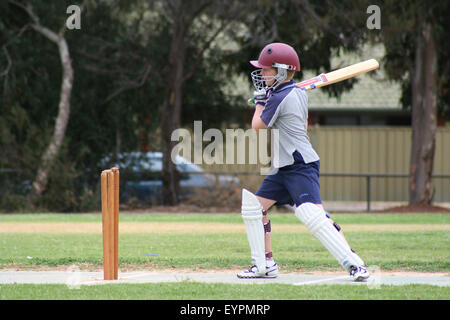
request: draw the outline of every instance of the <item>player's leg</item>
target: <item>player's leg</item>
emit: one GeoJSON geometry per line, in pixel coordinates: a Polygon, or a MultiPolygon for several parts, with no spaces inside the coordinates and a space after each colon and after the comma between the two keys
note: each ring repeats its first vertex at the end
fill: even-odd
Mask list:
{"type": "Polygon", "coordinates": [[[267,275],[273,276],[277,276],[278,272],[278,266],[274,260],[271,245],[271,222],[268,217],[268,210],[277,202],[274,200],[268,199],[258,196],[257,197],[263,209],[262,213],[263,215],[263,223],[265,235],[265,249],[266,265],[266,269],[267,275]]]}
{"type": "MultiPolygon", "coordinates": [[[[326,216],[327,216],[329,222],[336,228],[339,233],[343,238],[346,243],[348,244],[348,242],[345,237],[342,229],[331,217],[331,215],[325,210],[324,209],[322,204],[315,204],[318,206],[324,211],[326,216]]],[[[296,207],[295,205],[293,206],[289,206],[289,208],[293,210],[295,212],[296,207]]]]}
{"type": "MultiPolygon", "coordinates": [[[[369,276],[366,266],[361,266],[357,268],[355,267],[351,268],[350,273],[350,274],[356,281],[360,281],[368,278],[369,276]]],[[[329,213],[325,211],[325,213],[327,217],[330,222],[336,229],[342,237],[353,253],[357,255],[357,254],[350,246],[348,242],[345,237],[341,227],[335,222],[331,219],[331,217],[329,213]]]]}
{"type": "Polygon", "coordinates": [[[266,259],[269,259],[268,255],[272,260],[271,240],[270,234],[271,230],[271,226],[270,221],[268,218],[268,210],[277,202],[274,200],[268,199],[258,196],[256,196],[262,207],[263,223],[264,228],[265,232],[265,247],[266,259]]]}
{"type": "MultiPolygon", "coordinates": [[[[342,237],[347,244],[349,245],[343,232],[342,228],[332,219],[330,214],[326,211],[324,209],[322,204],[315,204],[318,206],[323,210],[324,210],[326,217],[327,215],[328,220],[336,229],[342,237]]],[[[289,208],[293,210],[295,212],[296,207],[295,205],[293,206],[289,206],[289,208]]],[[[351,250],[354,252],[355,252],[352,248],[351,250]]]]}
{"type": "Polygon", "coordinates": [[[268,277],[276,277],[278,272],[278,267],[273,259],[271,247],[270,232],[270,223],[267,217],[267,211],[275,202],[287,203],[291,200],[287,191],[283,185],[278,174],[274,174],[266,177],[255,195],[244,189],[242,201],[242,216],[245,223],[252,256],[252,261],[254,265],[247,270],[238,274],[238,277],[243,278],[268,277]],[[260,272],[264,263],[265,273],[260,272]],[[266,256],[271,258],[266,259],[266,256]]]}
{"type": "Polygon", "coordinates": [[[362,260],[357,254],[353,252],[345,239],[333,223],[328,218],[321,204],[319,177],[320,162],[316,162],[308,164],[298,161],[290,170],[286,175],[286,185],[297,207],[295,211],[296,217],[303,222],[308,229],[326,248],[350,274],[355,280],[360,281],[367,278],[369,275],[362,260]]]}
{"type": "Polygon", "coordinates": [[[355,281],[361,281],[368,278],[369,274],[362,259],[355,253],[351,249],[333,225],[331,225],[323,210],[318,206],[312,203],[307,202],[302,204],[295,209],[295,214],[298,219],[301,220],[308,229],[326,248],[347,271],[353,277],[355,281]]]}
{"type": "Polygon", "coordinates": [[[263,216],[262,214],[263,208],[255,195],[246,189],[243,189],[242,196],[242,208],[241,213],[246,227],[247,237],[250,247],[251,256],[253,265],[248,270],[238,273],[238,278],[257,278],[266,276],[265,239],[263,221],[263,216]]]}
{"type": "Polygon", "coordinates": [[[324,211],[326,215],[329,220],[328,220],[337,230],[347,244],[348,244],[348,242],[345,237],[341,227],[335,222],[332,219],[330,214],[324,209],[322,204],[315,204],[318,206],[324,211]]]}
{"type": "MultiPolygon", "coordinates": [[[[329,220],[329,221],[336,229],[343,238],[344,240],[351,249],[352,252],[356,253],[350,246],[344,235],[342,228],[332,219],[330,213],[326,211],[324,209],[324,211],[326,215],[329,220]]],[[[323,209],[323,208],[322,204],[320,207],[323,209]]]]}

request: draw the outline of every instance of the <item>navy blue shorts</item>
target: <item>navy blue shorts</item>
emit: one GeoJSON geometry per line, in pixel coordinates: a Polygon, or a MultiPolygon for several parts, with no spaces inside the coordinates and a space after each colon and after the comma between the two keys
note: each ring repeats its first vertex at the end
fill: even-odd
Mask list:
{"type": "Polygon", "coordinates": [[[267,176],[255,195],[268,199],[277,201],[277,205],[284,205],[286,204],[298,206],[306,202],[310,202],[316,204],[321,204],[319,179],[320,165],[320,161],[318,161],[306,164],[299,152],[295,151],[293,155],[294,157],[294,164],[280,168],[276,174],[267,176]]]}

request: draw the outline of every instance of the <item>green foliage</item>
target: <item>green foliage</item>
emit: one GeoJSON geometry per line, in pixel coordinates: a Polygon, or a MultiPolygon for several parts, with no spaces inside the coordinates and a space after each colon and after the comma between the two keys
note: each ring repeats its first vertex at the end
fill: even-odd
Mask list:
{"type": "MultiPolygon", "coordinates": [[[[366,40],[365,29],[365,11],[367,6],[361,1],[343,2],[315,1],[303,2],[291,0],[282,2],[268,1],[260,1],[258,11],[254,12],[252,21],[246,25],[247,32],[242,35],[239,40],[242,50],[227,56],[227,62],[235,66],[235,70],[249,75],[254,68],[249,64],[249,60],[257,59],[262,48],[267,44],[273,42],[282,42],[290,44],[298,52],[302,71],[296,74],[295,78],[299,80],[303,77],[303,70],[314,70],[317,74],[331,70],[330,61],[332,56],[352,51],[357,51],[366,40]]],[[[352,88],[357,79],[351,79],[323,88],[332,96],[339,96],[342,92],[352,88]]]]}
{"type": "Polygon", "coordinates": [[[43,148],[43,137],[49,136],[47,128],[42,128],[32,120],[30,114],[20,104],[16,103],[0,111],[0,143],[1,151],[4,156],[0,157],[0,200],[2,204],[1,211],[16,211],[25,210],[27,206],[26,196],[30,189],[37,163],[38,163],[40,148],[43,148]]]}
{"type": "MultiPolygon", "coordinates": [[[[166,12],[166,3],[162,1],[87,1],[81,16],[81,30],[65,30],[64,35],[68,42],[74,73],[70,118],[62,151],[57,160],[46,192],[38,204],[41,209],[63,211],[96,209],[95,200],[100,170],[98,163],[106,154],[142,150],[161,151],[161,145],[159,129],[165,88],[165,74],[173,30],[173,23],[166,12]]],[[[213,6],[200,15],[186,34],[186,73],[194,71],[184,85],[181,125],[190,128],[194,120],[202,120],[204,128],[222,127],[230,123],[244,124],[243,110],[245,101],[240,96],[225,94],[223,89],[238,75],[248,76],[252,69],[248,61],[257,57],[262,47],[269,42],[280,41],[291,44],[299,53],[303,70],[313,70],[318,73],[330,70],[330,57],[357,50],[369,40],[385,42],[387,51],[385,62],[387,72],[391,78],[402,82],[404,106],[409,106],[411,94],[409,72],[414,54],[415,12],[422,9],[433,24],[439,47],[439,64],[440,76],[439,111],[448,119],[450,112],[448,39],[450,5],[446,2],[437,2],[425,7],[423,0],[410,5],[405,2],[385,1],[380,4],[382,11],[382,31],[368,31],[365,25],[367,2],[360,0],[340,2],[316,0],[303,2],[288,0],[284,1],[268,1],[228,2],[229,6],[242,6],[242,18],[229,24],[221,37],[204,52],[200,61],[197,56],[212,35],[214,28],[224,16],[220,9],[220,2],[213,2],[213,6]],[[230,49],[228,41],[239,49],[230,49]]],[[[0,134],[0,169],[13,169],[20,174],[13,177],[0,172],[0,197],[3,209],[8,211],[19,210],[26,204],[26,190],[21,190],[24,181],[29,183],[33,180],[42,155],[51,137],[58,107],[61,84],[61,67],[57,46],[29,26],[32,21],[23,8],[3,0],[0,4],[0,134]]],[[[68,16],[66,9],[71,1],[52,1],[48,3],[36,0],[20,1],[30,5],[43,25],[56,32],[62,29],[68,16]]],[[[323,89],[335,96],[351,88],[358,79],[352,79],[323,89]]],[[[295,77],[300,80],[302,72],[295,77]]]]}
{"type": "MultiPolygon", "coordinates": [[[[66,30],[64,34],[68,42],[74,73],[70,117],[64,143],[64,147],[53,168],[47,189],[37,204],[38,210],[48,210],[65,211],[97,209],[99,204],[94,205],[100,170],[97,163],[107,154],[118,152],[145,150],[160,151],[159,127],[164,88],[163,74],[170,46],[171,22],[160,12],[161,6],[151,6],[145,1],[125,2],[121,1],[103,2],[88,1],[82,13],[80,30],[66,30]]],[[[2,134],[0,146],[7,156],[0,159],[0,168],[17,170],[21,177],[17,182],[3,180],[2,204],[11,203],[4,210],[18,210],[26,201],[26,193],[20,194],[22,201],[17,201],[15,189],[25,181],[29,184],[33,179],[43,153],[53,132],[54,120],[57,114],[61,83],[61,69],[58,50],[55,44],[25,25],[32,21],[23,8],[3,1],[0,23],[0,35],[6,44],[0,58],[0,66],[12,65],[10,69],[0,80],[2,87],[0,103],[0,119],[2,134]]],[[[235,121],[241,117],[232,117],[230,105],[237,102],[223,94],[222,88],[226,78],[224,72],[225,66],[220,60],[220,55],[213,54],[208,58],[200,61],[193,76],[186,84],[183,100],[182,125],[191,126],[194,120],[202,119],[207,126],[218,126],[229,120],[235,121]]],[[[67,18],[66,9],[70,2],[62,1],[45,4],[39,1],[23,1],[30,4],[43,25],[55,31],[62,29],[67,18]]],[[[208,34],[197,28],[188,35],[187,61],[192,61],[208,34]]]]}
{"type": "Polygon", "coordinates": [[[385,69],[390,79],[395,80],[400,82],[402,87],[402,95],[401,100],[404,108],[410,109],[412,105],[411,74],[415,66],[415,58],[417,45],[416,40],[418,34],[422,31],[419,19],[421,18],[432,24],[433,35],[437,45],[438,91],[438,113],[446,120],[450,119],[450,54],[449,56],[450,48],[448,41],[450,30],[450,23],[448,17],[450,14],[450,3],[446,1],[435,2],[431,3],[427,1],[423,0],[411,2],[407,1],[396,1],[386,0],[381,5],[383,17],[382,27],[380,31],[371,35],[374,40],[384,43],[386,54],[384,60],[385,69]]]}

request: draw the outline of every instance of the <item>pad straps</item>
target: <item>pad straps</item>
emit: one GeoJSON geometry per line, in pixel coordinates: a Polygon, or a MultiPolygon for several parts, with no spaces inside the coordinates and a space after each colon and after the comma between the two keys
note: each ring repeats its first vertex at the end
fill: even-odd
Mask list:
{"type": "MultiPolygon", "coordinates": [[[[270,233],[271,231],[271,222],[269,219],[267,223],[263,223],[264,227],[265,234],[266,233],[270,233]]],[[[262,213],[263,217],[266,217],[268,213],[267,212],[266,210],[262,210],[262,213]]]]}
{"type": "MultiPolygon", "coordinates": [[[[271,224],[270,219],[267,223],[263,223],[265,233],[270,233],[271,231],[271,224]]],[[[273,256],[272,251],[268,252],[266,252],[265,255],[266,259],[271,260],[273,256]]],[[[267,216],[267,214],[268,214],[266,210],[262,210],[263,217],[267,216]]]]}

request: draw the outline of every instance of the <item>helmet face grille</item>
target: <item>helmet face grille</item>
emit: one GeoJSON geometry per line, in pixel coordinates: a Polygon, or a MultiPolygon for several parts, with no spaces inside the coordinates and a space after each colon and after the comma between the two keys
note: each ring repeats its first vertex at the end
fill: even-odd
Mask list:
{"type": "Polygon", "coordinates": [[[257,91],[266,90],[267,86],[266,85],[266,81],[269,81],[275,79],[275,76],[262,76],[261,73],[261,69],[259,69],[252,72],[251,71],[251,76],[253,84],[253,85],[257,91]]]}
{"type": "Polygon", "coordinates": [[[284,70],[279,68],[277,74],[274,76],[262,76],[261,73],[261,69],[256,70],[252,72],[251,73],[252,82],[255,89],[258,91],[264,90],[267,91],[276,87],[287,78],[286,70],[284,70]],[[269,87],[266,83],[266,81],[270,81],[273,80],[275,81],[269,87]]]}

